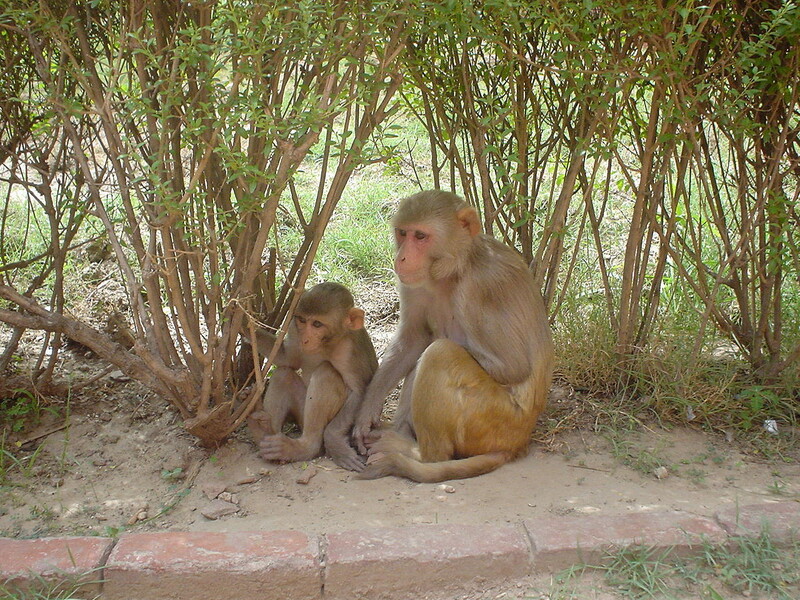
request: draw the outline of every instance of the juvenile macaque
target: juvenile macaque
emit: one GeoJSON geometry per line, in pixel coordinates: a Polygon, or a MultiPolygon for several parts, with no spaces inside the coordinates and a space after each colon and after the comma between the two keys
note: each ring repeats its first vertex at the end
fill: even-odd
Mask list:
{"type": "MultiPolygon", "coordinates": [[[[286,336],[275,360],[276,367],[264,395],[263,410],[253,413],[249,421],[250,430],[259,442],[259,454],[266,460],[288,462],[309,460],[319,455],[323,449],[337,465],[347,469],[361,471],[364,463],[350,443],[351,429],[368,383],[377,368],[376,354],[370,338],[364,327],[364,311],[354,306],[353,296],[343,285],[327,282],[316,285],[302,294],[286,336]],[[292,417],[302,430],[299,438],[290,438],[282,433],[282,428],[288,417],[292,417]]],[[[258,330],[257,349],[266,356],[276,341],[274,335],[258,330]]]]}
{"type": "Polygon", "coordinates": [[[453,194],[440,191],[428,191],[403,199],[393,220],[396,249],[394,268],[399,280],[400,322],[396,332],[369,387],[355,423],[354,437],[361,452],[369,449],[370,459],[361,476],[367,479],[397,474],[423,483],[469,477],[488,472],[526,452],[538,416],[544,408],[552,376],[553,350],[549,326],[542,298],[522,257],[515,251],[481,232],[476,210],[453,194]],[[395,418],[395,431],[370,432],[378,424],[385,396],[404,378],[404,382],[395,418]]]}

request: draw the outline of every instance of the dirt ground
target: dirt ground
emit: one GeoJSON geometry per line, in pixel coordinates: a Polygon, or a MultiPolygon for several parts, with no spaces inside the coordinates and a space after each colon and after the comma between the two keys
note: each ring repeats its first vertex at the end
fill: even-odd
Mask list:
{"type": "Polygon", "coordinates": [[[256,456],[254,445],[242,435],[213,452],[197,448],[170,411],[142,402],[136,412],[101,408],[94,414],[72,415],[70,427],[46,436],[30,473],[11,473],[12,486],[1,491],[0,535],[14,537],[74,534],[113,535],[121,531],[176,530],[225,531],[295,529],[318,533],[358,528],[430,523],[480,523],[511,522],[550,515],[599,513],[611,515],[677,509],[700,515],[710,515],[720,508],[782,500],[800,494],[800,467],[795,463],[779,464],[756,461],[720,438],[689,430],[644,431],[626,436],[626,460],[619,457],[604,437],[587,431],[559,435],[552,450],[534,444],[528,457],[479,478],[436,484],[418,484],[394,478],[363,482],[323,457],[306,464],[269,465],[256,456]],[[624,465],[637,457],[653,457],[666,466],[666,477],[660,479],[643,464],[624,465]]]}
{"type": "MultiPolygon", "coordinates": [[[[528,457],[475,479],[437,484],[418,484],[395,478],[363,482],[323,457],[305,464],[276,465],[262,461],[244,430],[215,451],[199,448],[171,408],[119,372],[111,372],[70,399],[69,407],[55,399],[56,416],[47,411],[39,428],[6,440],[6,444],[32,439],[11,459],[4,455],[5,484],[0,489],[0,536],[18,537],[75,534],[116,535],[123,531],[181,530],[223,531],[293,529],[314,533],[360,528],[432,523],[500,523],[551,515],[600,513],[611,515],[653,511],[679,510],[709,516],[719,508],[800,498],[800,467],[796,456],[780,461],[749,453],[733,438],[689,428],[667,430],[649,427],[614,437],[595,429],[591,421],[533,443],[528,457]]],[[[368,325],[380,355],[392,333],[396,317],[396,302],[371,292],[357,294],[368,313],[368,325]]],[[[544,429],[560,416],[584,409],[582,398],[563,386],[555,386],[542,423],[544,429]]],[[[92,376],[107,366],[96,358],[66,353],[67,366],[76,382],[92,376]]]]}

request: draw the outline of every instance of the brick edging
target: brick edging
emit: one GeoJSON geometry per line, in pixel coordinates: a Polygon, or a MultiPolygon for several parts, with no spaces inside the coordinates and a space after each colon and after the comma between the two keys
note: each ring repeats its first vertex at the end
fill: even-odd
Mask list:
{"type": "Polygon", "coordinates": [[[167,532],[123,534],[120,538],[70,537],[27,540],[0,538],[0,579],[8,585],[23,587],[40,578],[55,581],[71,577],[83,580],[82,593],[90,598],[100,593],[102,600],[141,600],[169,598],[199,600],[269,598],[313,599],[396,598],[422,595],[443,597],[472,589],[483,589],[538,573],[555,571],[576,563],[596,561],[606,549],[640,543],[690,553],[701,539],[722,543],[733,535],[759,533],[765,525],[776,543],[789,543],[800,530],[800,503],[780,502],[723,509],[710,518],[683,512],[636,513],[619,516],[591,515],[528,519],[516,524],[488,525],[418,525],[406,527],[361,529],[317,535],[296,531],[235,532],[167,532]]]}

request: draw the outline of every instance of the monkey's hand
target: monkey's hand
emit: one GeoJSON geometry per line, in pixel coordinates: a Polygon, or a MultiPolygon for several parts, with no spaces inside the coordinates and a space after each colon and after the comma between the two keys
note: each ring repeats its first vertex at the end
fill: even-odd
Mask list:
{"type": "Polygon", "coordinates": [[[364,468],[365,459],[357,454],[353,448],[348,445],[342,444],[341,447],[337,447],[331,448],[326,445],[326,451],[335,464],[342,468],[352,471],[361,472],[364,468]]]}
{"type": "Polygon", "coordinates": [[[381,413],[381,406],[375,414],[370,411],[365,411],[362,406],[362,410],[358,415],[354,424],[352,434],[353,440],[360,454],[365,455],[368,449],[372,430],[380,425],[381,413]]]}

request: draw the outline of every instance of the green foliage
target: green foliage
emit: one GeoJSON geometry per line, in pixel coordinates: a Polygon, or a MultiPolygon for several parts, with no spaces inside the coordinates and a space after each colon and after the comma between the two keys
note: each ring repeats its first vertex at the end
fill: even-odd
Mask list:
{"type": "Polygon", "coordinates": [[[0,436],[0,485],[6,485],[9,477],[12,473],[18,473],[25,478],[31,477],[37,464],[38,458],[43,449],[43,445],[38,446],[33,452],[22,456],[18,456],[7,443],[7,437],[4,431],[0,436]]]}
{"type": "Polygon", "coordinates": [[[393,250],[390,227],[388,220],[393,209],[392,201],[414,192],[391,177],[373,177],[371,169],[357,176],[347,193],[342,197],[340,214],[331,221],[320,249],[318,262],[313,276],[320,281],[330,279],[351,287],[370,279],[393,280],[391,269],[393,250]]]}
{"type": "Polygon", "coordinates": [[[776,392],[763,386],[756,385],[746,387],[739,392],[736,399],[740,401],[740,408],[735,412],[740,420],[738,424],[745,430],[751,429],[755,424],[760,425],[766,416],[774,416],[777,414],[783,415],[786,411],[782,405],[782,401],[776,392]]]}
{"type": "Polygon", "coordinates": [[[102,580],[102,574],[100,570],[90,571],[78,576],[65,573],[55,574],[59,577],[50,577],[46,579],[38,575],[30,583],[23,588],[9,584],[0,584],[0,597],[7,600],[72,600],[93,598],[98,599],[99,595],[93,596],[87,595],[86,586],[95,586],[102,580]]]}
{"type": "Polygon", "coordinates": [[[659,448],[652,449],[639,447],[637,443],[632,440],[628,439],[618,430],[612,428],[608,428],[605,433],[605,437],[610,442],[612,456],[627,466],[646,476],[652,476],[655,470],[660,467],[664,467],[668,466],[664,459],[661,457],[659,448]]]}
{"type": "MultiPolygon", "coordinates": [[[[236,370],[240,334],[254,317],[270,325],[282,322],[294,299],[293,290],[303,287],[325,229],[353,171],[383,158],[384,145],[369,140],[396,108],[391,101],[401,82],[396,62],[404,43],[402,16],[381,0],[370,4],[305,0],[297,2],[179,4],[168,12],[146,3],[134,11],[120,11],[102,3],[11,5],[0,12],[0,44],[18,31],[28,32],[16,38],[33,66],[33,86],[52,108],[47,130],[15,130],[26,140],[9,181],[26,182],[29,204],[42,203],[51,235],[33,289],[47,285],[58,327],[34,309],[34,328],[66,331],[104,358],[126,370],[174,403],[199,439],[217,444],[239,426],[261,391],[252,387],[242,396],[236,370]],[[82,221],[90,211],[101,225],[129,298],[125,326],[143,347],[160,349],[152,354],[125,348],[69,314],[64,269],[75,239],[86,239],[82,221]],[[314,145],[318,176],[306,202],[296,195],[298,171],[314,145]],[[290,228],[299,229],[298,239],[281,240],[283,215],[290,228]]],[[[24,305],[32,293],[24,288],[0,291],[24,305]]],[[[34,96],[17,94],[25,107],[34,96]]],[[[372,259],[367,248],[360,262],[372,259]]]]}
{"type": "Polygon", "coordinates": [[[617,597],[638,600],[654,598],[676,599],[703,598],[713,599],[729,597],[731,591],[751,597],[765,597],[788,600],[796,597],[800,580],[800,546],[795,538],[779,548],[769,530],[765,529],[756,536],[733,536],[728,544],[714,544],[706,540],[699,544],[699,551],[687,556],[677,553],[671,548],[661,549],[644,546],[633,546],[609,552],[601,564],[576,566],[560,574],[557,578],[560,593],[571,598],[581,598],[580,592],[570,593],[570,589],[581,589],[581,579],[592,574],[601,574],[604,583],[617,597]]]}
{"type": "Polygon", "coordinates": [[[0,424],[4,427],[8,427],[11,431],[16,433],[22,431],[26,426],[31,427],[37,424],[41,416],[42,408],[39,398],[27,390],[17,390],[15,396],[11,398],[0,399],[0,424]]]}
{"type": "MultiPolygon", "coordinates": [[[[70,314],[69,269],[74,250],[98,237],[110,246],[128,296],[130,326],[141,349],[119,355],[88,334],[81,341],[174,401],[188,423],[221,405],[232,428],[243,413],[233,369],[238,336],[253,316],[270,325],[281,323],[306,277],[355,282],[390,276],[389,200],[429,186],[457,190],[481,210],[487,231],[518,249],[534,266],[553,320],[561,374],[580,389],[625,399],[668,420],[702,422],[754,431],[769,417],[793,423],[797,411],[800,334],[800,251],[796,212],[800,71],[800,9],[795,1],[690,4],[575,0],[552,2],[469,0],[353,3],[306,0],[291,2],[182,3],[169,16],[147,4],[134,14],[103,3],[14,3],[0,10],[0,49],[9,65],[0,94],[4,98],[2,140],[8,193],[0,223],[0,281],[13,284],[23,300],[0,288],[11,307],[33,296],[58,315],[70,314]]],[[[54,326],[34,311],[21,311],[44,328],[54,326]]]]}
{"type": "Polygon", "coordinates": [[[176,467],[175,469],[169,470],[162,470],[161,475],[162,479],[169,480],[176,480],[180,479],[184,476],[182,467],[176,467]]]}
{"type": "Polygon", "coordinates": [[[730,545],[720,545],[704,544],[703,552],[696,563],[685,568],[682,572],[696,581],[706,570],[711,570],[726,586],[740,593],[744,593],[748,596],[765,593],[787,600],[796,598],[800,581],[800,546],[796,540],[791,543],[788,549],[777,545],[768,529],[764,529],[759,535],[753,537],[745,536],[735,536],[730,545]]]}

